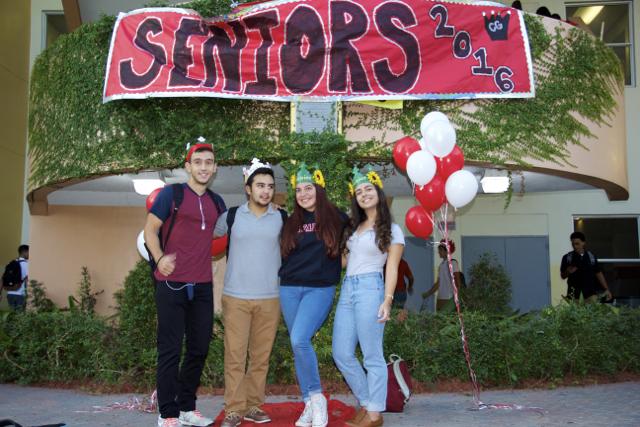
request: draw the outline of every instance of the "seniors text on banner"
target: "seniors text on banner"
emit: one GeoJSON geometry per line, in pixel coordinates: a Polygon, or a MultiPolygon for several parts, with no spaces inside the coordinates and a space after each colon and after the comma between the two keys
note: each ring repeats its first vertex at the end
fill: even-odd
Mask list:
{"type": "Polygon", "coordinates": [[[522,12],[507,7],[422,0],[359,0],[281,0],[249,6],[224,17],[205,19],[192,10],[169,8],[148,8],[120,14],[115,25],[110,48],[104,92],[104,102],[124,98],[191,96],[242,98],[283,101],[298,99],[323,101],[338,100],[485,98],[512,97],[524,98],[535,96],[531,57],[522,12]]]}

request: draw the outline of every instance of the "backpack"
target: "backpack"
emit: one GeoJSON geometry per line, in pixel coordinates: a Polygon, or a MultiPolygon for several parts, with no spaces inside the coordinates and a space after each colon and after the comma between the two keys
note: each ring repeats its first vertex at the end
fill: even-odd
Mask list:
{"type": "Polygon", "coordinates": [[[456,263],[458,266],[459,271],[458,272],[460,275],[460,283],[457,283],[458,289],[462,289],[467,287],[467,284],[466,279],[464,274],[460,268],[459,263],[456,259],[452,258],[452,261],[456,261],[456,263]]]}
{"type": "MultiPolygon", "coordinates": [[[[227,214],[226,220],[227,228],[227,240],[226,255],[228,259],[231,238],[231,234],[232,226],[235,220],[235,217],[237,212],[238,206],[234,206],[236,207],[229,208],[227,214]]],[[[277,209],[281,215],[283,226],[287,219],[287,212],[282,209],[277,209]]]]}
{"type": "Polygon", "coordinates": [[[2,276],[2,286],[5,290],[10,291],[14,291],[20,289],[23,283],[21,266],[20,263],[26,261],[22,260],[15,259],[6,264],[4,272],[2,276]]]}
{"type": "MultiPolygon", "coordinates": [[[[184,198],[184,189],[182,183],[171,184],[173,196],[173,209],[170,215],[170,223],[166,235],[163,240],[162,231],[162,227],[160,230],[158,235],[161,249],[165,248],[170,236],[180,207],[184,198]]],[[[206,192],[214,203],[218,216],[222,214],[226,210],[225,207],[224,202],[220,196],[207,188],[206,192]]],[[[156,261],[154,259],[146,243],[144,245],[147,251],[149,260],[148,263],[151,267],[152,277],[157,267],[156,261]]]]}
{"type": "Polygon", "coordinates": [[[403,412],[404,407],[410,398],[412,389],[412,380],[406,362],[399,356],[392,353],[389,357],[389,363],[387,364],[388,376],[386,408],[386,412],[403,412]]]}

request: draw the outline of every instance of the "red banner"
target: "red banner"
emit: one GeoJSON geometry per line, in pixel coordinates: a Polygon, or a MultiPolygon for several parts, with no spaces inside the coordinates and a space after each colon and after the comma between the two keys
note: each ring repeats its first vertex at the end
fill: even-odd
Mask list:
{"type": "Polygon", "coordinates": [[[225,17],[204,19],[192,10],[169,8],[148,8],[120,14],[115,25],[110,48],[104,92],[104,102],[124,98],[199,96],[241,98],[283,101],[296,100],[449,99],[461,98],[534,97],[534,87],[531,56],[522,11],[490,4],[467,4],[422,0],[281,0],[252,5],[225,17]]]}

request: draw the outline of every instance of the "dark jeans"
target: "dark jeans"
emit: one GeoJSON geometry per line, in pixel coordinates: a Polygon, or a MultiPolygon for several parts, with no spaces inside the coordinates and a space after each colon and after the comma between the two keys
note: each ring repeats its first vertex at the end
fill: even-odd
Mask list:
{"type": "Polygon", "coordinates": [[[7,300],[9,305],[12,310],[17,311],[25,311],[26,305],[25,296],[23,295],[17,295],[7,294],[7,300]]]}
{"type": "Polygon", "coordinates": [[[157,341],[157,394],[160,413],[163,418],[177,418],[180,411],[191,411],[195,409],[196,393],[207,355],[212,334],[213,320],[213,287],[211,282],[196,284],[193,288],[193,298],[189,301],[187,287],[182,283],[157,281],[155,295],[158,318],[157,341]],[[186,352],[180,367],[180,361],[183,339],[186,334],[186,352]]]}

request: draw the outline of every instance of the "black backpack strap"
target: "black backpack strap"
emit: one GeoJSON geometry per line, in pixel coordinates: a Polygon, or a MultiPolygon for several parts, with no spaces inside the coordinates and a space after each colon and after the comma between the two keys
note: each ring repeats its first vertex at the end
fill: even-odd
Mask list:
{"type": "Polygon", "coordinates": [[[224,201],[221,196],[211,190],[207,188],[206,191],[209,196],[212,200],[216,208],[216,209],[218,216],[219,216],[227,210],[224,201]]]}
{"type": "Polygon", "coordinates": [[[177,184],[172,184],[172,190],[173,202],[172,211],[170,215],[170,221],[166,236],[165,235],[164,240],[161,232],[159,236],[160,242],[160,247],[164,250],[168,241],[173,228],[178,211],[181,205],[184,198],[184,191],[183,184],[179,183],[177,184]]]}
{"type": "Polygon", "coordinates": [[[226,254],[227,258],[228,258],[231,239],[231,233],[232,227],[234,222],[238,207],[236,205],[235,207],[229,208],[227,212],[226,222],[227,226],[227,241],[226,254]]]}
{"type": "Polygon", "coordinates": [[[287,212],[283,209],[278,209],[279,213],[280,213],[283,225],[283,227],[286,222],[288,217],[288,216],[287,212]]]}

